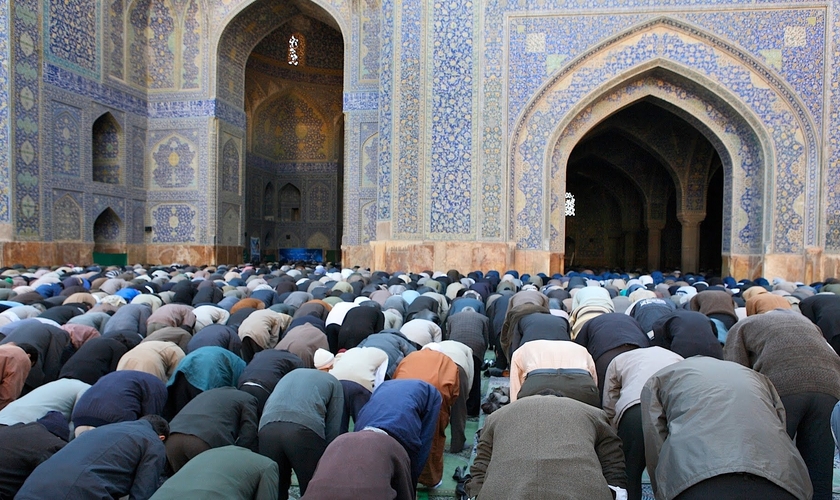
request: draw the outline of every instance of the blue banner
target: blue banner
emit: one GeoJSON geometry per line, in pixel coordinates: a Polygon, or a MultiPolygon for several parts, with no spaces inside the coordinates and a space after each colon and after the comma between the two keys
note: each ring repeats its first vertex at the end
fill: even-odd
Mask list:
{"type": "Polygon", "coordinates": [[[278,259],[285,259],[289,261],[308,261],[323,262],[323,249],[292,248],[282,249],[278,249],[278,259]]]}

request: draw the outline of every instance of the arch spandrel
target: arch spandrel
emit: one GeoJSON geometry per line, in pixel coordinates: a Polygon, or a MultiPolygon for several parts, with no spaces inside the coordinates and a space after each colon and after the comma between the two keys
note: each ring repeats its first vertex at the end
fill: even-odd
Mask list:
{"type": "Polygon", "coordinates": [[[653,93],[685,114],[687,96],[697,101],[689,114],[714,134],[709,138],[727,165],[727,187],[736,191],[725,193],[724,200],[732,207],[733,228],[725,228],[724,250],[742,253],[797,252],[815,237],[814,223],[808,215],[815,212],[816,197],[811,193],[818,168],[813,126],[804,109],[782,82],[750,57],[704,33],[675,20],[663,18],[640,25],[591,50],[562,69],[532,98],[519,120],[513,134],[509,159],[509,234],[520,249],[562,251],[563,241],[550,241],[548,234],[559,234],[553,226],[562,222],[561,208],[552,193],[562,192],[567,156],[579,138],[609,114],[653,93]],[[651,81],[637,78],[657,67],[679,76],[688,85],[651,86],[651,81]],[[626,95],[634,95],[638,98],[616,102],[626,95]],[[692,89],[702,89],[698,95],[690,95],[692,89]],[[600,118],[592,116],[599,112],[609,111],[600,118]]]}

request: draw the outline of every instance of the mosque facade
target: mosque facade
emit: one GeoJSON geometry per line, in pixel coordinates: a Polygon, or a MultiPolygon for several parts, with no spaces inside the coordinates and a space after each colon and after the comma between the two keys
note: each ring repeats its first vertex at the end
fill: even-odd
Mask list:
{"type": "Polygon", "coordinates": [[[556,272],[574,263],[700,269],[708,253],[723,272],[741,278],[762,275],[809,281],[840,273],[840,4],[835,0],[792,1],[752,0],[25,0],[0,0],[0,263],[90,263],[93,252],[126,254],[129,262],[238,262],[254,238],[266,250],[288,246],[339,250],[342,262],[384,269],[503,269],[556,272]],[[577,214],[570,216],[566,192],[575,196],[577,214]]]}

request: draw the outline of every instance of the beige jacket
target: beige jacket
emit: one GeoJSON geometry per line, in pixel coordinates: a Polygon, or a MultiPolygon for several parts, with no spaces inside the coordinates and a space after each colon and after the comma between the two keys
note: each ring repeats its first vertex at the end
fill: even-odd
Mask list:
{"type": "Polygon", "coordinates": [[[602,408],[610,420],[613,427],[617,429],[622,416],[627,409],[639,403],[643,386],[652,375],[664,367],[683,360],[681,356],[671,351],[661,347],[648,347],[625,352],[614,358],[608,367],[605,376],[602,408]]]}
{"type": "Polygon", "coordinates": [[[528,373],[533,370],[549,368],[574,368],[586,370],[592,375],[594,383],[598,383],[595,364],[591,356],[585,347],[570,341],[542,340],[534,340],[521,345],[513,354],[510,369],[510,398],[511,402],[515,401],[528,373]]]}
{"type": "Polygon", "coordinates": [[[264,349],[273,349],[277,344],[283,331],[288,327],[292,320],[291,316],[273,311],[269,309],[263,309],[251,313],[241,324],[238,330],[238,334],[241,340],[247,337],[252,338],[257,344],[264,349]]]}
{"type": "Polygon", "coordinates": [[[173,342],[161,341],[142,342],[125,354],[120,360],[117,367],[117,371],[124,370],[133,370],[142,371],[154,375],[166,383],[174,372],[180,362],[185,356],[184,351],[173,342]]]}

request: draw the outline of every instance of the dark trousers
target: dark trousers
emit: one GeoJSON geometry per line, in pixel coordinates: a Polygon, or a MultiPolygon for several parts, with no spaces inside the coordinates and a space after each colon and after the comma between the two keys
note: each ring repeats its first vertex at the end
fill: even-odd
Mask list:
{"type": "Polygon", "coordinates": [[[598,389],[589,373],[565,372],[561,370],[552,370],[554,373],[531,372],[527,375],[517,395],[517,399],[534,395],[545,389],[550,389],[558,391],[568,397],[601,409],[601,404],[598,394],[598,389]]]}
{"type": "Polygon", "coordinates": [[[744,473],[734,473],[715,476],[695,484],[676,496],[674,500],[706,500],[710,499],[721,500],[736,500],[751,499],[774,500],[793,500],[797,498],[783,488],[760,476],[744,473]]]}
{"type": "Polygon", "coordinates": [[[787,431],[795,443],[808,469],[814,491],[813,500],[832,499],[834,443],[831,432],[830,419],[834,406],[838,400],[828,394],[809,392],[782,396],[781,399],[786,411],[787,431]]]}
{"type": "Polygon", "coordinates": [[[199,394],[203,392],[189,383],[183,373],[179,372],[176,376],[174,382],[168,388],[168,397],[164,408],[163,417],[171,421],[183,407],[199,394]]]}
{"type": "Polygon", "coordinates": [[[606,372],[609,365],[614,358],[623,353],[638,348],[638,346],[625,344],[609,350],[602,354],[599,358],[594,360],[596,367],[596,373],[598,378],[599,400],[603,400],[603,394],[606,372]]]}
{"type": "Polygon", "coordinates": [[[271,393],[265,388],[261,386],[249,385],[244,384],[238,389],[254,396],[257,400],[258,405],[257,410],[257,417],[261,416],[264,407],[267,400],[271,393]]]}
{"type": "Polygon", "coordinates": [[[250,363],[253,358],[255,354],[263,350],[263,348],[256,343],[251,337],[243,337],[240,350],[241,356],[246,363],[250,363]]]}
{"type": "Polygon", "coordinates": [[[481,388],[482,374],[481,370],[484,360],[473,354],[474,369],[473,382],[467,401],[467,415],[470,417],[476,417],[480,415],[481,395],[481,388]]]}
{"type": "Polygon", "coordinates": [[[277,421],[265,425],[259,432],[259,450],[260,454],[274,460],[279,468],[279,500],[288,500],[288,491],[291,485],[291,472],[294,471],[299,483],[301,495],[305,493],[306,488],[314,473],[318,462],[327,446],[326,440],[322,438],[314,431],[302,425],[294,423],[277,421]]]}
{"type": "Polygon", "coordinates": [[[210,445],[201,439],[193,435],[178,433],[172,433],[167,439],[165,443],[167,457],[174,472],[178,472],[187,462],[202,452],[212,449],[210,445]]]}
{"type": "Polygon", "coordinates": [[[463,367],[458,366],[459,376],[459,395],[452,406],[450,418],[450,428],[451,432],[450,449],[450,453],[460,453],[464,448],[466,441],[465,430],[467,415],[467,401],[468,395],[467,391],[468,381],[468,377],[466,372],[463,367]]]}
{"type": "Polygon", "coordinates": [[[496,354],[496,363],[493,368],[497,368],[500,370],[507,370],[508,368],[507,356],[504,349],[502,349],[502,345],[496,344],[495,348],[496,354]]]}
{"type": "Polygon", "coordinates": [[[358,415],[361,410],[371,397],[372,393],[365,387],[355,382],[347,380],[340,380],[344,394],[344,410],[340,426],[340,433],[344,433],[348,432],[350,419],[352,418],[355,426],[358,415]]]}
{"type": "Polygon", "coordinates": [[[625,459],[625,470],[627,478],[627,486],[628,500],[642,500],[642,477],[646,464],[643,429],[641,415],[641,404],[635,404],[624,411],[620,420],[617,433],[622,442],[625,459]]]}

